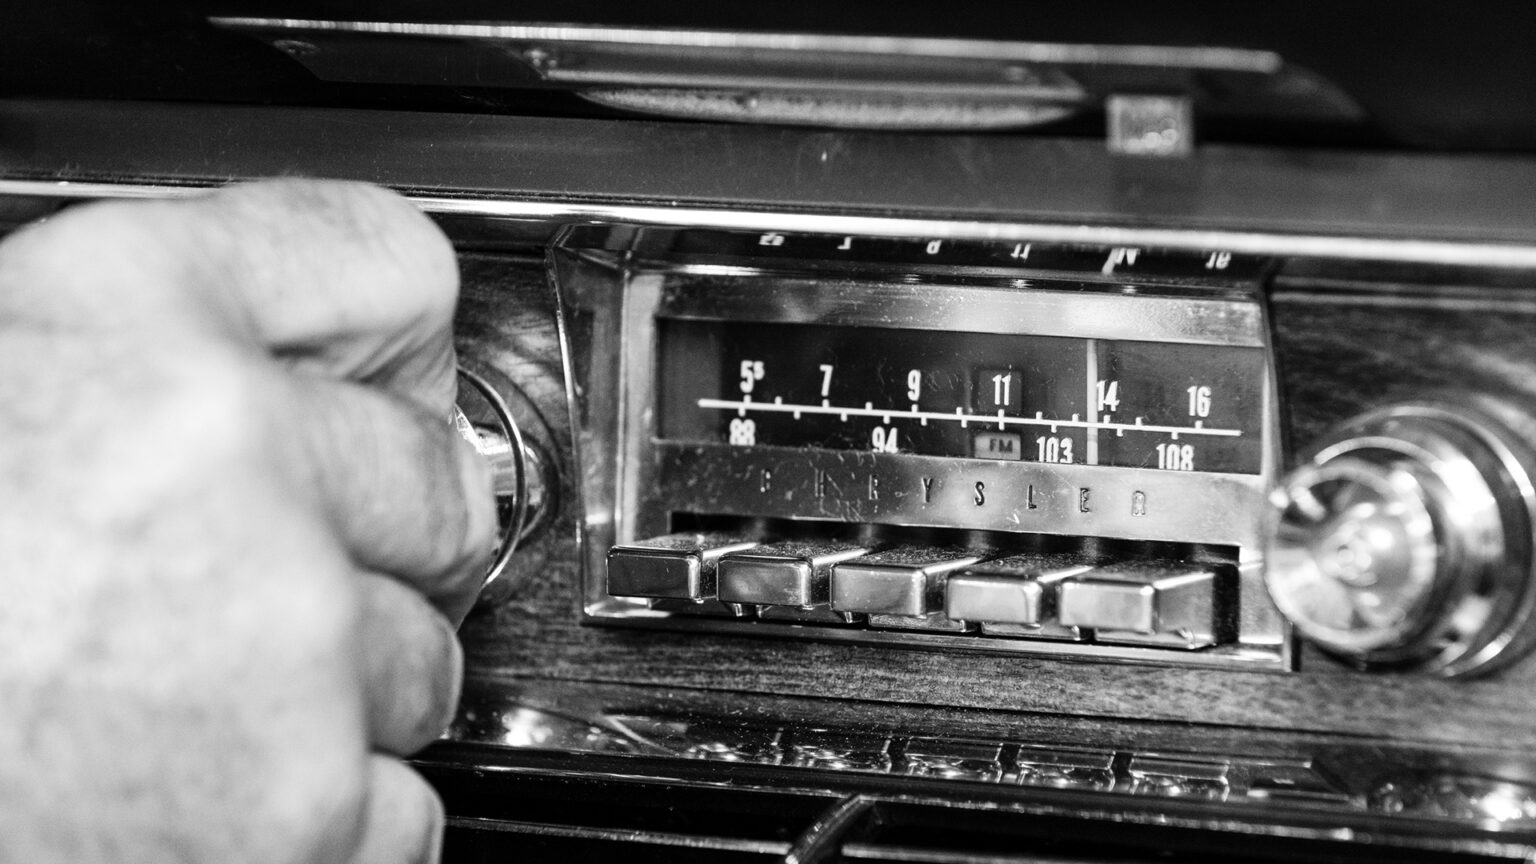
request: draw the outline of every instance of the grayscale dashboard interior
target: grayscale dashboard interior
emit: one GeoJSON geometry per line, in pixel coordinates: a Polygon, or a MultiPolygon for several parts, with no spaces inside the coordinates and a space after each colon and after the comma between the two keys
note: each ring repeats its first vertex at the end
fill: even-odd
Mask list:
{"type": "MultiPolygon", "coordinates": [[[[1174,161],[1109,154],[1102,141],[302,108],[18,100],[0,102],[0,231],[93,199],[170,197],[273,174],[344,177],[393,186],[433,215],[459,248],[463,285],[457,332],[462,367],[486,398],[469,421],[513,428],[519,506],[510,553],[462,632],[470,668],[465,703],[447,739],[420,758],[465,831],[517,820],[486,805],[503,779],[607,777],[620,791],[661,779],[697,790],[725,786],[850,824],[932,801],[979,813],[1096,814],[1150,830],[1233,831],[1286,843],[1360,843],[1379,852],[1529,858],[1536,846],[1536,660],[1530,660],[1536,387],[1536,162],[1516,157],[1286,150],[1216,144],[1174,161]],[[1382,551],[1338,518],[1412,482],[1427,526],[1469,512],[1499,527],[1499,546],[1465,544],[1445,528],[1392,540],[1476,563],[1461,582],[1434,572],[1386,597],[1427,621],[1413,631],[1387,612],[1368,634],[1316,612],[1317,548],[1382,551]],[[1459,453],[1480,482],[1438,492],[1459,453]]],[[[741,830],[734,851],[793,861],[802,835],[741,830]]],[[[1376,574],[1361,563],[1328,582],[1366,589],[1376,574]]],[[[895,854],[873,842],[841,848],[848,860],[895,854]]]]}

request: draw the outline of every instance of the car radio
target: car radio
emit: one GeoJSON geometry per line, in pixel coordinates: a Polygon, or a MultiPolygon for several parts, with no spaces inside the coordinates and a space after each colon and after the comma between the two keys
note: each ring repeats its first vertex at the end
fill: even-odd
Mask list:
{"type": "Polygon", "coordinates": [[[564,308],[596,320],[591,387],[612,390],[621,442],[613,533],[589,531],[588,617],[595,622],[1110,659],[1288,669],[1292,640],[1262,585],[1263,537],[1279,447],[1273,364],[1256,278],[1261,266],[1222,250],[1183,252],[1059,247],[1043,244],[692,231],[638,238],[638,251],[571,250],[564,308]]]}

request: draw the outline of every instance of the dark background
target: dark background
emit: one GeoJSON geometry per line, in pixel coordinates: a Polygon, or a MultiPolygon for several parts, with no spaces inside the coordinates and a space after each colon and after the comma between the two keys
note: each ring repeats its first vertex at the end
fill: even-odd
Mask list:
{"type": "MultiPolygon", "coordinates": [[[[96,0],[61,0],[43,3],[14,2],[0,17],[0,96],[98,97],[601,116],[607,112],[564,93],[433,87],[326,84],[318,81],[290,58],[253,39],[207,26],[208,15],[376,20],[481,20],[962,37],[1009,40],[1229,47],[1271,50],[1335,83],[1367,110],[1369,121],[1344,127],[1255,121],[1201,126],[1202,139],[1375,149],[1536,151],[1536,4],[1269,0],[1271,2],[1092,0],[1046,4],[1018,4],[956,0],[929,3],[845,2],[745,3],[693,0],[642,3],[607,0],[456,0],[452,2],[315,0],[96,0]]],[[[1050,134],[1101,134],[1102,126],[1091,122],[1048,129],[1050,134]]]]}

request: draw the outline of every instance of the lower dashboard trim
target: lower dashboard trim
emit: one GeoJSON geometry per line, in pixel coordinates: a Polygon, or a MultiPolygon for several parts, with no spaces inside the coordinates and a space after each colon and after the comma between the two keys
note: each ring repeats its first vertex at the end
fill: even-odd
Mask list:
{"type": "MultiPolygon", "coordinates": [[[[1087,655],[1080,643],[985,637],[924,632],[919,635],[905,632],[867,629],[841,629],[831,626],[811,626],[781,622],[668,615],[640,610],[623,600],[607,600],[587,607],[590,623],[603,626],[717,634],[735,637],[750,636],[855,643],[865,645],[898,645],[906,649],[998,653],[1092,663],[1113,662],[1186,668],[1233,669],[1273,672],[1284,672],[1290,668],[1279,644],[1272,646],[1232,644],[1191,651],[1097,643],[1087,655]],[[623,617],[611,617],[614,611],[623,611],[623,617]]],[[[1020,675],[1027,674],[1028,668],[1020,668],[1020,675]]]]}

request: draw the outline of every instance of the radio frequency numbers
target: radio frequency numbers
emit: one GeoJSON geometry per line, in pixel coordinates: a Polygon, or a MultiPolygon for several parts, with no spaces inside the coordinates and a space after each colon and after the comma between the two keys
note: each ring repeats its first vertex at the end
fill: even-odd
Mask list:
{"type": "Polygon", "coordinates": [[[1155,447],[1158,454],[1158,467],[1165,470],[1194,471],[1194,448],[1191,444],[1160,443],[1155,447]]]}
{"type": "Polygon", "coordinates": [[[701,408],[709,410],[727,410],[742,413],[760,412],[869,417],[950,422],[986,427],[992,425],[1002,428],[1010,426],[1059,427],[1064,428],[1214,437],[1241,437],[1242,430],[1198,426],[1179,426],[1145,423],[1139,418],[1132,423],[1075,419],[1061,419],[967,412],[958,408],[953,413],[863,407],[788,403],[776,400],[772,402],[741,401],[701,398],[695,403],[701,408]]]}
{"type": "MultiPolygon", "coordinates": [[[[1101,446],[1097,431],[1110,431],[1119,439],[1129,432],[1168,435],[1172,440],[1154,444],[1156,465],[1161,470],[1195,471],[1196,446],[1179,442],[1180,436],[1241,437],[1239,429],[1205,428],[1204,423],[1212,414],[1216,388],[1199,382],[1184,388],[1186,415],[1193,421],[1189,426],[1151,423],[1136,415],[1133,422],[1118,422],[1114,415],[1122,408],[1122,382],[1112,366],[1102,378],[1098,339],[1083,340],[1086,357],[1087,398],[1091,409],[1085,417],[1073,412],[1068,419],[1045,417],[1039,410],[1031,417],[1024,413],[1025,383],[1023,372],[1016,367],[975,369],[973,381],[977,392],[972,412],[957,407],[953,413],[920,410],[925,391],[925,374],[920,367],[905,370],[905,393],[910,410],[876,408],[868,401],[861,407],[832,405],[831,398],[837,363],[818,363],[820,404],[788,404],[779,396],[768,402],[759,395],[771,358],[739,360],[739,401],[699,399],[699,407],[735,411],[726,428],[729,443],[736,446],[757,446],[760,434],[757,422],[748,415],[757,412],[791,412],[797,421],[804,415],[835,415],[845,423],[851,417],[878,417],[881,424],[869,430],[864,446],[877,453],[903,453],[905,442],[923,452],[927,451],[921,437],[907,443],[892,418],[915,420],[925,427],[932,421],[959,423],[963,430],[975,423],[975,456],[996,459],[1023,459],[1020,444],[1033,439],[1032,457],[1039,463],[1099,465],[1101,446]],[[1048,433],[1024,438],[1004,431],[1010,426],[1041,427],[1048,433]],[[1080,441],[1057,432],[1074,429],[1090,432],[1080,441]],[[980,452],[983,443],[990,445],[986,454],[980,452]]],[[[1134,465],[1120,457],[1113,464],[1134,465]]],[[[778,436],[771,434],[767,443],[774,443],[778,436]]]]}

